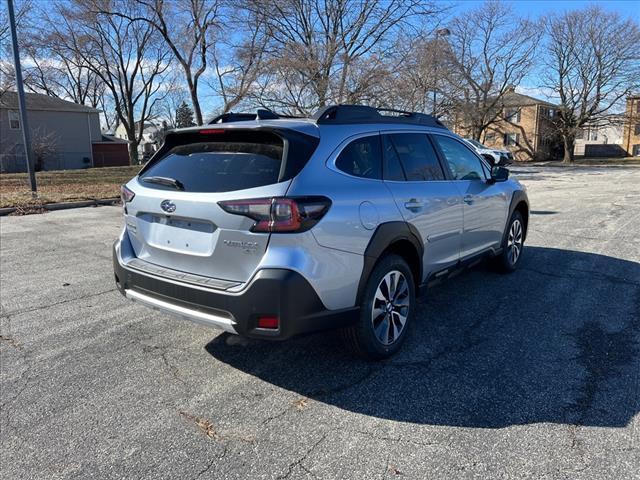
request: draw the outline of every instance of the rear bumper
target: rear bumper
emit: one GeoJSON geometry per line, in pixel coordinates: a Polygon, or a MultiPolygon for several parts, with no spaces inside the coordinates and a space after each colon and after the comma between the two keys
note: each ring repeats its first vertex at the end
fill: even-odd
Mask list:
{"type": "Polygon", "coordinates": [[[179,317],[251,338],[286,339],[297,335],[350,325],[356,318],[358,307],[338,310],[327,310],[307,280],[297,272],[284,269],[261,269],[241,292],[233,292],[204,288],[153,275],[127,266],[120,257],[117,241],[112,252],[117,289],[127,298],[179,317]],[[279,329],[258,329],[259,316],[277,316],[279,320],[279,329]]]}

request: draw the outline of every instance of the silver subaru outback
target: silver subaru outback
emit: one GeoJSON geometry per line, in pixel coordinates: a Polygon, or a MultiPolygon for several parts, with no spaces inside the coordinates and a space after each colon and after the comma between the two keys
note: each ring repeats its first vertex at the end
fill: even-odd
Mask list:
{"type": "Polygon", "coordinates": [[[342,105],[323,108],[310,119],[283,118],[263,109],[254,115],[226,114],[203,126],[169,132],[161,148],[135,178],[122,187],[125,226],[114,246],[115,281],[123,296],[150,307],[246,337],[276,339],[332,328],[341,329],[346,342],[354,351],[368,358],[379,359],[393,355],[402,345],[416,312],[416,297],[424,288],[487,256],[505,273],[515,270],[521,258],[530,214],[526,190],[502,167],[491,167],[456,135],[431,116],[416,113],[382,110],[364,106],[342,105]]]}

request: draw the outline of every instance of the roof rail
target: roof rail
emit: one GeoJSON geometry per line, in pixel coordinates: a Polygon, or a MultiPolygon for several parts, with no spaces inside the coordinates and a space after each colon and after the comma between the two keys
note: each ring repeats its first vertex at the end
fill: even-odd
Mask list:
{"type": "Polygon", "coordinates": [[[430,115],[414,112],[383,108],[376,108],[368,106],[356,105],[332,105],[320,109],[311,117],[319,124],[332,124],[336,125],[347,124],[376,123],[390,123],[415,124],[443,128],[447,127],[435,117],[430,115]],[[391,115],[384,113],[386,112],[392,113],[391,115]]]}
{"type": "Polygon", "coordinates": [[[212,124],[229,123],[242,121],[265,120],[270,120],[292,118],[301,118],[294,116],[279,114],[267,109],[258,109],[255,113],[233,112],[229,112],[218,116],[209,121],[208,124],[212,124]]]}

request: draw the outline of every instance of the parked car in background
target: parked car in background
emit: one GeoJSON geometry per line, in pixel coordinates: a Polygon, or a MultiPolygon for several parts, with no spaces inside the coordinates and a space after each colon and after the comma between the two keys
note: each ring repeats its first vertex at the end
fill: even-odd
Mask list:
{"type": "Polygon", "coordinates": [[[323,108],[311,118],[287,119],[262,110],[251,121],[234,114],[212,124],[167,132],[163,146],[134,179],[122,187],[125,226],[114,246],[115,281],[122,294],[147,306],[243,336],[266,339],[285,339],[298,334],[333,328],[341,328],[348,346],[363,357],[376,359],[388,357],[400,349],[416,311],[416,295],[430,285],[489,256],[505,272],[514,272],[522,255],[530,212],[525,188],[502,167],[491,166],[465,142],[433,117],[417,113],[378,110],[370,107],[342,105],[323,108]]]}
{"type": "Polygon", "coordinates": [[[480,155],[495,165],[505,166],[513,163],[513,154],[507,150],[499,150],[490,148],[473,139],[465,138],[464,140],[480,155]]]}

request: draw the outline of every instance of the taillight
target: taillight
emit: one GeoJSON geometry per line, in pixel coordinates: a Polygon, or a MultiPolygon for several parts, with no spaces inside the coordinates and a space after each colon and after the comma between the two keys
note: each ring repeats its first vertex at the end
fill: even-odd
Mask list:
{"type": "Polygon", "coordinates": [[[123,204],[127,203],[132,201],[135,196],[135,193],[124,185],[122,185],[121,188],[121,199],[123,204]]]}
{"type": "Polygon", "coordinates": [[[302,232],[310,229],[326,214],[332,202],[326,197],[275,197],[273,198],[266,198],[226,201],[217,202],[228,213],[246,216],[255,220],[254,224],[251,229],[252,232],[302,232]]]}

